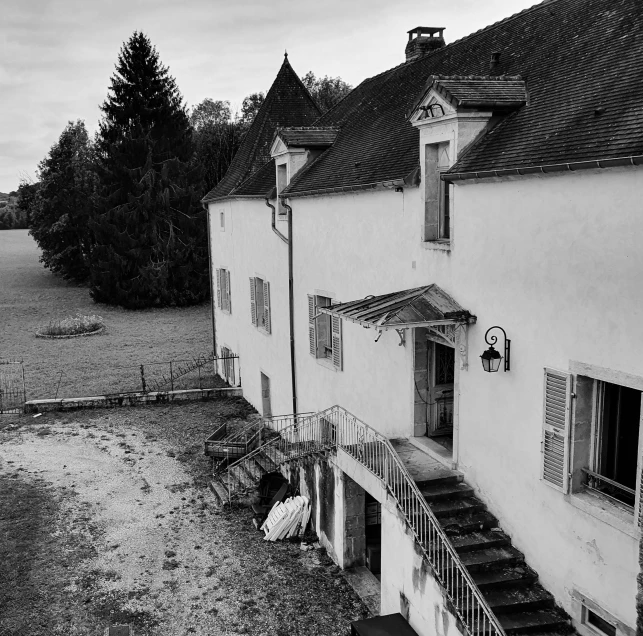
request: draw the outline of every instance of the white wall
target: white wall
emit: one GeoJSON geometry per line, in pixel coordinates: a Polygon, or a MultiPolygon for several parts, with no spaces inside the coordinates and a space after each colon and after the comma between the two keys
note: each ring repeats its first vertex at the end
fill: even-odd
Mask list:
{"type": "MultiPolygon", "coordinates": [[[[209,204],[211,239],[211,250],[214,285],[213,296],[216,304],[216,268],[225,268],[231,272],[231,315],[215,308],[217,347],[227,346],[240,357],[241,379],[244,396],[261,414],[262,408],[260,373],[263,372],[270,377],[272,414],[292,413],[290,369],[288,287],[288,258],[287,245],[271,230],[271,211],[262,200],[245,199],[209,204]],[[272,334],[267,334],[253,325],[251,319],[249,278],[259,276],[270,282],[272,334]],[[220,231],[220,210],[226,211],[225,232],[220,231]]],[[[286,223],[280,221],[277,225],[282,233],[287,233],[286,223]]]]}
{"type": "Polygon", "coordinates": [[[343,320],[343,371],[335,371],[331,365],[318,361],[309,354],[307,294],[329,295],[340,302],[437,283],[450,293],[450,256],[449,252],[427,249],[421,240],[423,206],[419,188],[406,188],[403,194],[390,190],[294,199],[290,202],[293,209],[295,334],[299,404],[299,411],[317,411],[339,404],[389,437],[413,435],[413,340],[408,332],[406,347],[399,346],[400,339],[395,331],[385,332],[376,344],[377,331],[343,320]]]}
{"type": "Polygon", "coordinates": [[[544,366],[567,370],[572,359],[643,377],[643,248],[643,169],[622,169],[463,184],[457,187],[458,240],[454,258],[453,282],[455,299],[476,314],[479,322],[469,332],[470,369],[460,374],[460,411],[459,466],[469,482],[476,486],[541,579],[568,611],[572,611],[570,593],[576,588],[628,625],[635,626],[636,575],[638,570],[638,534],[633,523],[628,534],[573,506],[575,498],[561,494],[540,481],[540,453],[544,366]],[[483,341],[485,330],[494,325],[503,326],[512,342],[510,373],[485,374],[477,358],[488,346],[483,341]]]}
{"type": "Polygon", "coordinates": [[[444,593],[430,573],[426,564],[417,548],[412,535],[393,501],[389,499],[382,507],[381,588],[381,615],[403,612],[406,604],[408,608],[408,621],[420,636],[461,636],[464,632],[459,628],[457,619],[447,609],[444,593]]]}

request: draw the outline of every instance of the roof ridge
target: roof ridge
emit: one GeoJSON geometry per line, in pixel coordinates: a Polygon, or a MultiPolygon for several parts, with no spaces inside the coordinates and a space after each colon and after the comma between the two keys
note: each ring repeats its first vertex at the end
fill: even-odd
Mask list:
{"type": "Polygon", "coordinates": [[[520,75],[497,75],[499,76],[483,75],[478,76],[474,75],[453,75],[449,76],[445,75],[429,75],[426,80],[433,79],[439,81],[451,81],[455,80],[480,81],[524,81],[524,78],[520,75]]]}
{"type": "Polygon", "coordinates": [[[300,130],[304,131],[313,130],[338,130],[341,128],[338,126],[280,126],[275,129],[278,130],[300,130]]]}

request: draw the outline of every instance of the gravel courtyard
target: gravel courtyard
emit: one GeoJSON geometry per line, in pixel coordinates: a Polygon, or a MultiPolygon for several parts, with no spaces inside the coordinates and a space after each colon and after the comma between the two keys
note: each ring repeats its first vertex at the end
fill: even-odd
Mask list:
{"type": "Polygon", "coordinates": [[[4,416],[0,420],[0,556],[4,566],[0,575],[0,632],[1,636],[98,635],[108,625],[128,623],[134,626],[136,635],[233,634],[271,635],[312,634],[347,634],[350,621],[367,616],[365,609],[323,550],[302,551],[297,543],[266,543],[252,525],[248,508],[217,511],[206,487],[207,465],[201,443],[216,421],[246,417],[249,408],[240,399],[222,402],[44,415],[40,417],[4,416]]]}

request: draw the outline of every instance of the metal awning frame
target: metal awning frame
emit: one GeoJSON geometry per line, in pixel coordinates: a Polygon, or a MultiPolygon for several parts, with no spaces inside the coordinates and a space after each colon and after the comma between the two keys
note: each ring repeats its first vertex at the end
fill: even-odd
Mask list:
{"type": "Polygon", "coordinates": [[[411,323],[393,324],[386,325],[354,318],[333,312],[333,306],[318,309],[322,313],[338,317],[344,320],[359,324],[365,328],[375,328],[377,331],[400,330],[411,328],[429,327],[438,325],[463,324],[475,324],[477,318],[472,315],[465,317],[451,318],[440,320],[415,322],[411,323]]]}

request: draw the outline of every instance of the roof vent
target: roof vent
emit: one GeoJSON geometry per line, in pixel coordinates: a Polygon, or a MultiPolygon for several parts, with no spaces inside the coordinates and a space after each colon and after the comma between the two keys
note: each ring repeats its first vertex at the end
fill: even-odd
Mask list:
{"type": "Polygon", "coordinates": [[[493,73],[493,72],[498,65],[499,64],[500,56],[500,52],[493,52],[491,53],[490,62],[490,72],[493,73]]]}
{"type": "Polygon", "coordinates": [[[445,46],[445,41],[443,35],[444,27],[416,27],[408,32],[409,38],[405,49],[406,61],[408,62],[418,58],[434,50],[445,46]]]}

